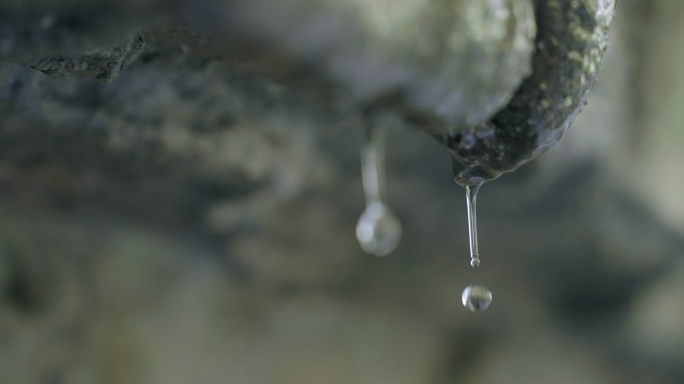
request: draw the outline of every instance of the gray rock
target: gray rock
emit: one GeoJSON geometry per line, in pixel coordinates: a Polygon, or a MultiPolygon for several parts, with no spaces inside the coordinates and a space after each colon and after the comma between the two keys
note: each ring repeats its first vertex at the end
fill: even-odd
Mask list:
{"type": "Polygon", "coordinates": [[[430,125],[420,125],[423,129],[450,132],[481,123],[506,104],[522,80],[529,74],[535,28],[532,6],[530,0],[508,0],[496,1],[462,0],[447,2],[412,0],[397,2],[372,1],[333,2],[322,0],[288,0],[275,3],[268,1],[236,1],[228,3],[217,11],[228,19],[220,19],[220,26],[232,44],[254,46],[266,66],[276,64],[281,74],[284,67],[296,65],[311,76],[318,76],[349,94],[351,103],[361,108],[392,109],[407,118],[435,121],[430,125]]]}
{"type": "Polygon", "coordinates": [[[111,0],[35,0],[31,1],[9,0],[0,3],[0,62],[8,62],[19,63],[37,59],[41,57],[81,55],[91,51],[118,44],[153,19],[156,10],[151,1],[144,0],[135,2],[111,0]]]}
{"type": "Polygon", "coordinates": [[[598,75],[602,56],[608,45],[608,30],[614,14],[615,0],[565,1],[537,1],[535,10],[538,30],[532,76],[525,80],[507,106],[499,112],[488,122],[451,135],[438,134],[434,137],[451,150],[455,181],[462,185],[474,185],[496,178],[503,173],[512,171],[548,150],[560,139],[585,104],[590,91],[598,75]]]}
{"type": "Polygon", "coordinates": [[[70,57],[57,56],[55,57],[44,57],[24,64],[30,68],[41,72],[51,77],[59,79],[66,79],[74,75],[80,77],[91,77],[102,82],[110,82],[117,77],[123,68],[134,61],[143,52],[144,42],[141,36],[137,36],[123,43],[110,48],[87,54],[70,57]]]}

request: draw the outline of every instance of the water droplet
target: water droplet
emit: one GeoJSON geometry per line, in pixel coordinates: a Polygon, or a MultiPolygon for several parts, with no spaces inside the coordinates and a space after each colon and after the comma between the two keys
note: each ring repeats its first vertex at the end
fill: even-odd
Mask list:
{"type": "Polygon", "coordinates": [[[473,285],[466,287],[462,294],[462,302],[464,306],[474,312],[481,311],[487,309],[491,303],[492,299],[492,295],[491,291],[487,288],[483,286],[477,285],[473,285]]]}
{"type": "Polygon", "coordinates": [[[384,151],[385,147],[385,130],[379,127],[372,130],[368,141],[361,150],[362,172],[362,178],[366,201],[366,209],[361,216],[356,227],[356,235],[362,248],[365,252],[378,256],[385,256],[394,250],[400,242],[402,231],[400,222],[392,213],[385,203],[384,151]]]}
{"type": "Polygon", "coordinates": [[[359,219],[356,229],[356,235],[362,248],[366,252],[378,256],[384,256],[392,252],[398,245],[401,239],[402,229],[399,221],[384,204],[379,203],[375,203],[368,206],[359,219]]]}
{"type": "Polygon", "coordinates": [[[477,235],[476,210],[476,198],[481,184],[476,184],[478,185],[466,186],[467,208],[468,215],[469,233],[470,246],[471,266],[477,268],[480,264],[477,235]]]}

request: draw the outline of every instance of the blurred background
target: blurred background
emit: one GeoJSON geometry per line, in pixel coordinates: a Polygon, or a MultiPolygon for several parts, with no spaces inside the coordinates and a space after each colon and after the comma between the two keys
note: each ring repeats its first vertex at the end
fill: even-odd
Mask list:
{"type": "Polygon", "coordinates": [[[359,154],[365,131],[357,117],[341,118],[319,105],[322,80],[287,74],[305,92],[253,74],[254,63],[213,48],[221,35],[190,33],[197,18],[191,2],[175,2],[171,14],[193,16],[181,27],[161,26],[109,51],[85,50],[88,60],[56,54],[41,62],[38,47],[56,53],[80,48],[77,31],[92,31],[83,47],[106,46],[110,29],[139,30],[152,1],[87,8],[74,35],[51,32],[60,19],[40,10],[46,4],[68,15],[72,2],[44,1],[29,7],[10,1],[0,13],[0,210],[0,384],[130,383],[437,384],[583,383],[676,384],[684,382],[684,24],[684,3],[678,0],[620,0],[600,75],[587,105],[560,143],[536,160],[483,186],[477,198],[481,268],[470,268],[465,191],[453,182],[448,152],[420,130],[393,128],[387,142],[388,200],[403,225],[404,235],[397,250],[383,259],[362,253],[353,231],[364,206],[359,154]],[[489,310],[473,314],[461,305],[461,291],[471,283],[489,286],[494,298],[489,310]],[[88,74],[83,62],[102,66],[104,73],[88,74]]]}

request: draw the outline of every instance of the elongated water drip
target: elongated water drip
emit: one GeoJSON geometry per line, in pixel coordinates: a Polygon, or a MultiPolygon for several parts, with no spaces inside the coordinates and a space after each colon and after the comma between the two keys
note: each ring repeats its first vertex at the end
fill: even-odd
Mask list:
{"type": "Polygon", "coordinates": [[[366,210],[362,213],[356,228],[356,234],[361,247],[365,252],[378,256],[385,256],[394,250],[399,243],[402,231],[401,225],[384,202],[386,193],[384,157],[386,133],[383,128],[374,128],[370,133],[368,142],[361,149],[362,179],[366,200],[366,210]]]}
{"type": "Polygon", "coordinates": [[[469,232],[470,246],[471,266],[477,268],[480,264],[477,234],[476,207],[476,202],[477,194],[482,184],[476,184],[478,185],[465,186],[467,201],[468,220],[469,232]]]}
{"type": "Polygon", "coordinates": [[[385,130],[380,128],[374,128],[370,134],[369,141],[361,148],[362,176],[363,186],[367,205],[378,203],[384,204],[385,194],[385,168],[384,159],[386,136],[385,130]]]}
{"type": "MultiPolygon", "coordinates": [[[[465,185],[466,192],[468,217],[471,264],[472,267],[478,267],[480,263],[478,247],[476,209],[476,204],[477,194],[482,184],[465,185]]],[[[487,309],[491,303],[492,299],[491,291],[487,287],[479,285],[473,285],[466,288],[462,294],[462,301],[464,306],[474,312],[481,311],[487,309]]]]}

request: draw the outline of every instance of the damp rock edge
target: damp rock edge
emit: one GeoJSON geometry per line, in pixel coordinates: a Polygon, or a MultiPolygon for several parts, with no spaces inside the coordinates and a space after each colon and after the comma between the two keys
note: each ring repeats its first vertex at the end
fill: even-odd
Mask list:
{"type": "Polygon", "coordinates": [[[511,172],[545,152],[559,140],[585,105],[588,96],[598,76],[603,54],[607,50],[609,28],[615,12],[616,0],[589,0],[583,1],[565,0],[539,1],[534,5],[538,29],[532,75],[524,82],[506,107],[495,115],[490,121],[451,135],[436,134],[432,136],[439,142],[448,147],[451,153],[455,181],[462,186],[471,185],[494,179],[506,172],[511,172]]]}

